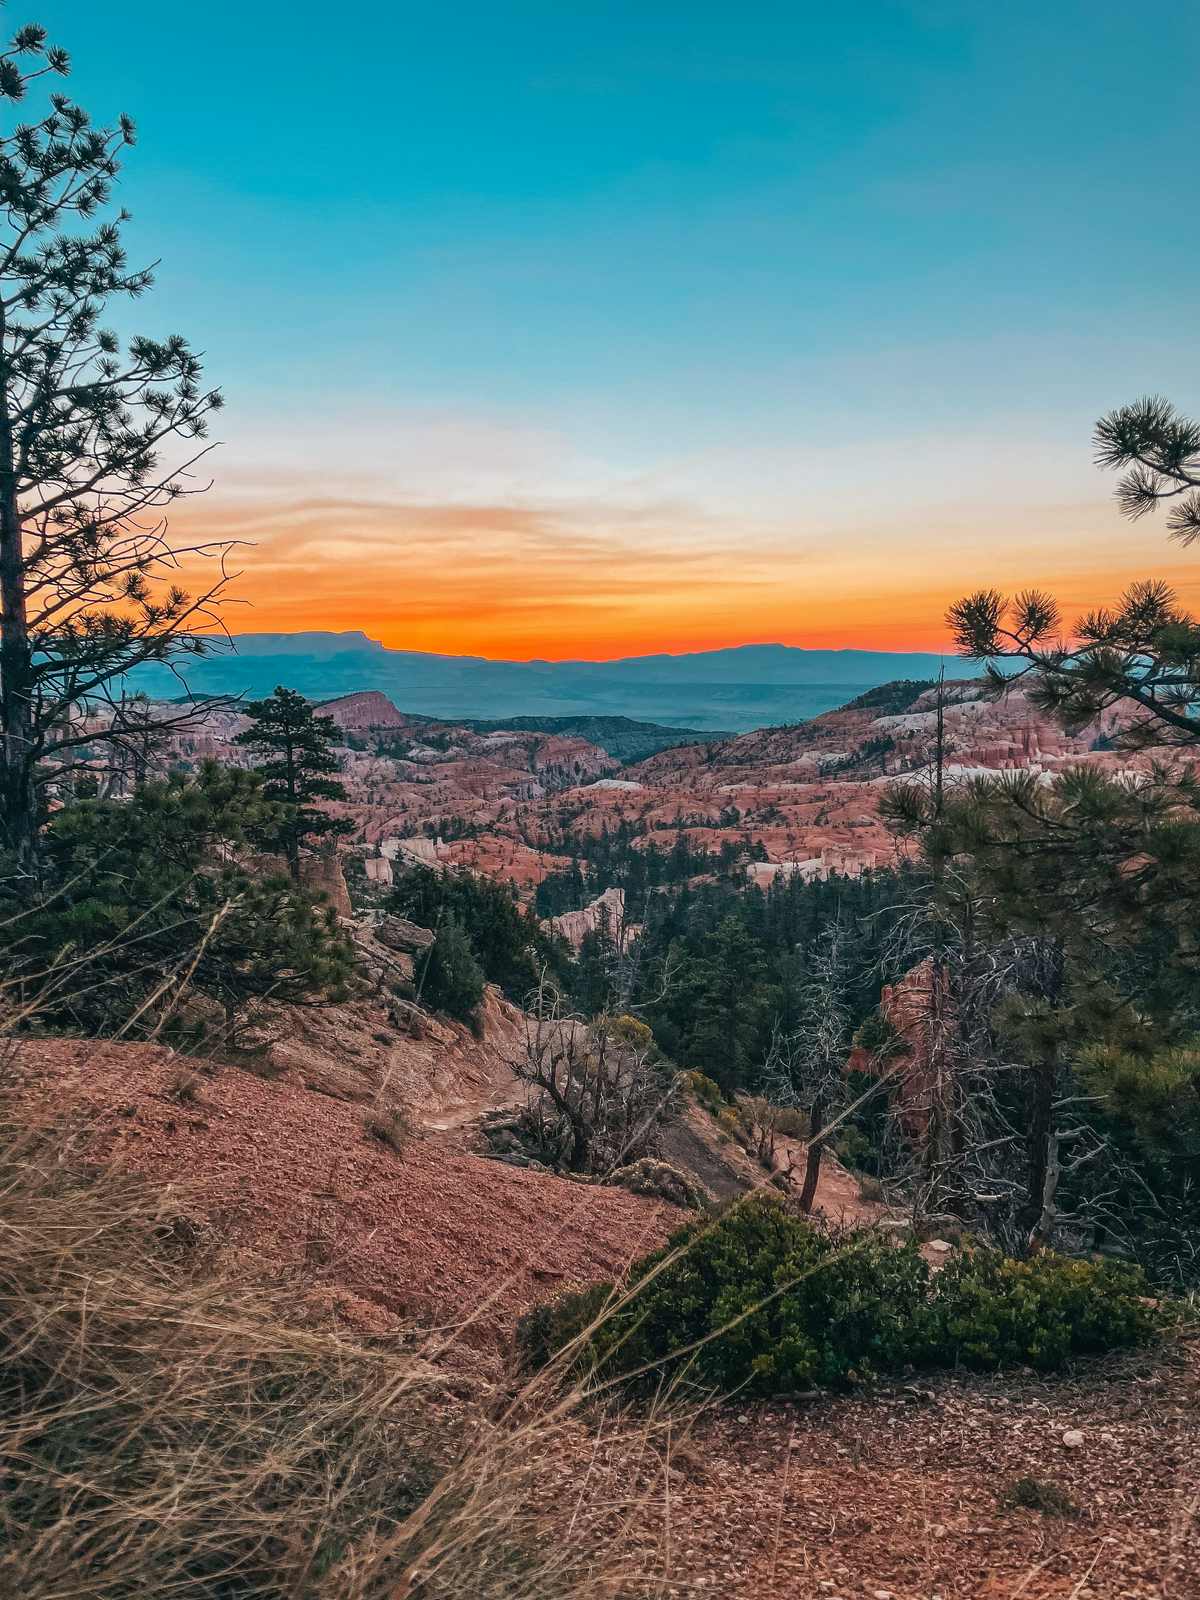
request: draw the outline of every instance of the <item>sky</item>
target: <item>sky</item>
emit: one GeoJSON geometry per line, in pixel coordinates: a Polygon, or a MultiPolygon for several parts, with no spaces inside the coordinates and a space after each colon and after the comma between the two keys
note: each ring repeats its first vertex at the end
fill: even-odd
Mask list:
{"type": "Polygon", "coordinates": [[[208,491],[175,511],[179,536],[235,538],[232,630],[360,629],[394,647],[512,658],[592,658],[773,640],[812,647],[941,648],[946,604],[980,585],[1052,587],[1068,614],[1114,598],[1129,579],[1163,575],[1200,607],[1200,556],[1168,543],[1161,519],[1123,523],[1091,456],[1091,426],[1105,410],[1150,391],[1200,411],[1194,171],[1200,8],[1188,0],[1131,8],[1118,0],[861,0],[851,8],[796,0],[458,0],[453,6],[365,0],[346,10],[306,0],[103,7],[48,0],[33,12],[73,54],[72,94],[100,120],[126,110],[139,125],[120,185],[131,258],[162,262],[129,327],[188,335],[226,396],[208,491]]]}

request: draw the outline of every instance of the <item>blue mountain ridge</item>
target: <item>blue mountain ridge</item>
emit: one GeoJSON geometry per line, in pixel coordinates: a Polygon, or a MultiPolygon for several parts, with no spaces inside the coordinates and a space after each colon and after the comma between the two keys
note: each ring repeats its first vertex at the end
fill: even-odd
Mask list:
{"type": "MultiPolygon", "coordinates": [[[[261,696],[281,683],[315,699],[368,690],[382,691],[402,710],[446,719],[518,716],[623,716],[694,729],[741,730],[806,719],[841,705],[866,690],[897,679],[933,679],[944,664],[948,679],[978,677],[980,664],[927,652],[892,652],[851,649],[811,650],[769,642],[680,654],[661,653],[602,661],[511,661],[391,649],[359,632],[302,632],[290,634],[243,634],[215,648],[212,654],[182,663],[184,680],[192,694],[261,696]]],[[[129,686],[157,698],[177,698],[181,692],[180,677],[163,666],[149,665],[130,675],[129,686]]]]}

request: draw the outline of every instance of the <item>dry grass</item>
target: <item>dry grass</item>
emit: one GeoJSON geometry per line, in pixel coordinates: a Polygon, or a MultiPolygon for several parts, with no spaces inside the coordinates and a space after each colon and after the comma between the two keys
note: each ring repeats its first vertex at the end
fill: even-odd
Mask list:
{"type": "Polygon", "coordinates": [[[181,1065],[179,1069],[173,1073],[167,1091],[172,1098],[181,1103],[198,1103],[202,1097],[203,1078],[200,1072],[186,1065],[181,1065]]]}
{"type": "Polygon", "coordinates": [[[398,1154],[402,1154],[413,1136],[413,1125],[410,1117],[404,1108],[396,1106],[390,1108],[373,1110],[367,1114],[364,1120],[365,1132],[398,1154]]]}
{"type": "Polygon", "coordinates": [[[416,1337],[361,1341],[321,1320],[301,1287],[248,1281],[244,1268],[215,1254],[176,1196],[128,1173],[89,1171],[55,1140],[0,1125],[0,1592],[34,1600],[132,1600],[136,1596],[269,1597],[276,1600],[594,1600],[627,1592],[630,1521],[638,1507],[588,1508],[579,1526],[605,1524],[606,1539],[552,1537],[549,1530],[579,1520],[562,1485],[552,1489],[553,1519],[533,1509],[547,1502],[546,1468],[569,1429],[577,1395],[550,1399],[526,1390],[497,1420],[458,1424],[438,1370],[416,1337]]]}

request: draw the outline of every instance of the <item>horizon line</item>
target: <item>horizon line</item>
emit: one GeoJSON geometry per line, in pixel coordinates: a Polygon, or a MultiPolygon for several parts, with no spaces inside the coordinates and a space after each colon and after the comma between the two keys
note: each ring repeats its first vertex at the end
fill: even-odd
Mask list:
{"type": "Polygon", "coordinates": [[[491,656],[473,652],[440,651],[389,645],[359,629],[303,629],[292,630],[275,629],[223,635],[235,648],[239,639],[296,639],[306,636],[334,639],[363,639],[368,644],[389,653],[431,657],[435,659],[477,661],[503,665],[602,665],[660,658],[676,659],[758,649],[774,649],[809,654],[851,654],[882,657],[903,656],[923,656],[935,660],[966,660],[955,651],[923,649],[917,646],[883,649],[854,645],[794,645],[773,639],[757,640],[687,649],[658,649],[613,656],[541,656],[519,657],[491,656]]]}

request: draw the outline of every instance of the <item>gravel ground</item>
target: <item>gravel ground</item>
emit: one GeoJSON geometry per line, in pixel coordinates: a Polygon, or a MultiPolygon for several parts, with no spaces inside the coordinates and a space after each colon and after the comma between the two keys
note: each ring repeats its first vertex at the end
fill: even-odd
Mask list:
{"type": "Polygon", "coordinates": [[[710,1409],[672,1455],[632,1475],[627,1450],[580,1438],[573,1449],[590,1476],[589,1500],[615,1509],[595,1517],[599,1528],[614,1525],[617,1505],[642,1497],[639,1539],[644,1570],[666,1571],[663,1580],[640,1591],[657,1596],[719,1596],[723,1600],[1036,1600],[1191,1600],[1200,1595],[1200,1348],[1184,1343],[1162,1352],[1084,1365],[1070,1378],[941,1376],[863,1397],[827,1397],[811,1403],[731,1403],[710,1409]],[[1066,1495],[1065,1515],[1005,1505],[1006,1492],[1023,1477],[1066,1495]]]}

